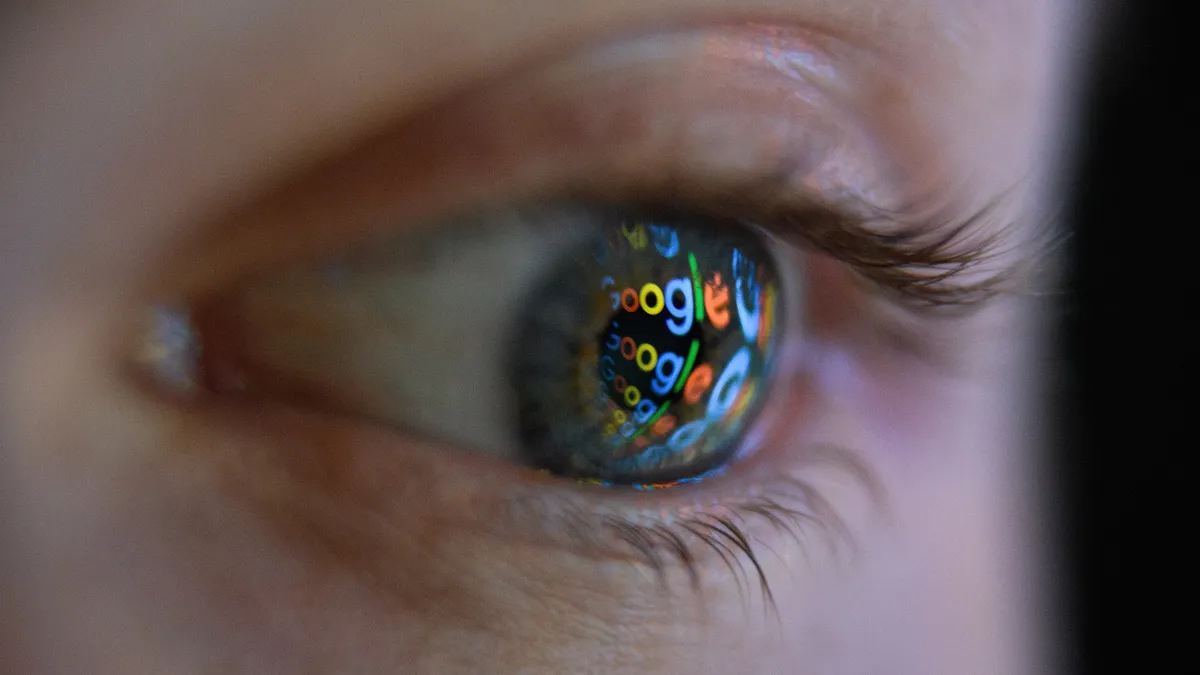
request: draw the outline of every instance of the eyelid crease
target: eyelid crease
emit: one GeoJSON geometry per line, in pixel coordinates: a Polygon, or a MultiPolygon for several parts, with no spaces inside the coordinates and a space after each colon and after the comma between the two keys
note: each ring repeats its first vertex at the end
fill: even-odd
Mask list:
{"type": "MultiPolygon", "coordinates": [[[[720,31],[636,38],[635,44],[675,43],[675,48],[621,66],[589,57],[597,48],[585,49],[564,60],[473,85],[400,118],[291,176],[283,176],[256,198],[214,217],[214,227],[201,231],[192,247],[207,253],[196,265],[170,265],[173,286],[188,291],[221,284],[221,276],[241,275],[258,263],[289,263],[289,256],[315,256],[317,243],[343,250],[401,224],[433,223],[461,208],[558,200],[576,185],[600,194],[608,190],[612,179],[653,183],[662,175],[683,170],[704,181],[707,173],[740,172],[753,174],[787,154],[788,160],[815,170],[833,147],[853,146],[828,174],[815,177],[843,185],[846,171],[857,181],[879,182],[861,175],[884,170],[889,163],[868,159],[866,135],[843,104],[833,104],[822,77],[799,78],[792,68],[783,73],[764,56],[784,48],[773,31],[766,42],[720,31]]],[[[606,53],[627,43],[601,48],[606,53]]]]}

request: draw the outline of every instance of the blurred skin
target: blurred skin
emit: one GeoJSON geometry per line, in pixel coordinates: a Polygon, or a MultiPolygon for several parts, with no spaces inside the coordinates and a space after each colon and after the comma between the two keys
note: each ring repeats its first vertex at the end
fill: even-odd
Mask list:
{"type": "MultiPolygon", "coordinates": [[[[700,561],[702,594],[662,590],[642,564],[556,547],[493,515],[521,479],[514,468],[379,427],[228,408],[183,410],[131,380],[125,368],[134,318],[151,298],[221,283],[226,256],[267,260],[269,251],[322,239],[297,223],[329,206],[288,206],[305,195],[336,193],[335,171],[275,191],[278,181],[434,105],[447,131],[420,131],[435,156],[456,137],[453,95],[484,83],[497,101],[520,73],[551,63],[571,77],[575,51],[674,26],[701,33],[751,20],[837,41],[821,89],[861,126],[849,165],[885,166],[886,191],[908,196],[952,186],[954,201],[977,206],[1005,196],[990,225],[1017,223],[1004,236],[1027,242],[1055,202],[1078,17],[1068,0],[418,0],[406,2],[130,2],[96,5],[79,2],[5,9],[0,34],[0,261],[3,393],[0,454],[5,536],[0,671],[30,673],[354,672],[367,673],[1033,673],[1046,666],[1047,606],[1037,542],[1036,317],[1022,297],[1002,297],[964,318],[921,326],[959,367],[946,371],[875,347],[846,347],[854,377],[826,373],[827,403],[806,412],[802,435],[854,449],[885,495],[885,507],[871,508],[860,491],[829,478],[825,493],[854,539],[856,556],[839,556],[762,533],[777,619],[712,556],[700,561]],[[252,228],[225,214],[271,190],[271,208],[240,210],[252,228]],[[210,247],[204,233],[216,229],[238,245],[210,247]],[[331,468],[322,454],[332,446],[351,458],[331,468]],[[338,529],[347,521],[370,522],[348,535],[338,529]]],[[[513,136],[512,146],[548,156],[536,171],[483,174],[468,158],[448,159],[436,177],[414,177],[436,157],[400,157],[383,190],[399,220],[438,213],[463,200],[496,200],[568,171],[553,150],[513,136]]],[[[813,173],[814,184],[842,181],[832,169],[813,173]]],[[[482,128],[463,112],[462,134],[482,128]]],[[[567,488],[529,483],[527,494],[567,488]]]]}

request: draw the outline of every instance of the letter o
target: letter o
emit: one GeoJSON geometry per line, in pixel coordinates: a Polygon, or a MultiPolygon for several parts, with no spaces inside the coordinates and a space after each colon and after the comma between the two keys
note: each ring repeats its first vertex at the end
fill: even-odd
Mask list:
{"type": "Polygon", "coordinates": [[[658,357],[656,349],[650,343],[644,343],[637,348],[636,355],[636,363],[641,370],[647,372],[654,370],[658,357]],[[643,358],[643,354],[649,354],[648,359],[643,358]]]}
{"type": "Polygon", "coordinates": [[[663,292],[660,287],[653,283],[647,283],[642,286],[639,297],[642,308],[647,314],[653,315],[657,315],[664,309],[665,303],[665,298],[663,292]],[[654,300],[653,307],[650,300],[654,300]]]}
{"type": "Polygon", "coordinates": [[[635,356],[637,350],[636,345],[632,338],[626,337],[621,340],[620,347],[621,355],[627,360],[632,360],[635,356]]]}
{"type": "Polygon", "coordinates": [[[641,399],[640,391],[638,390],[636,386],[627,386],[624,391],[624,400],[629,407],[635,407],[641,399]]]}
{"type": "Polygon", "coordinates": [[[621,305],[623,309],[628,312],[635,312],[639,309],[638,293],[631,288],[627,288],[622,291],[621,298],[621,305]]]}

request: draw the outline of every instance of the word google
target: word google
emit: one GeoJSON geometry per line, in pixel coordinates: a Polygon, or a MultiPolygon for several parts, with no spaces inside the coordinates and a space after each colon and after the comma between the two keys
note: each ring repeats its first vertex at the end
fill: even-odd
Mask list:
{"type": "MultiPolygon", "coordinates": [[[[653,436],[665,435],[675,427],[675,416],[664,416],[674,400],[696,407],[711,386],[712,391],[702,417],[676,428],[664,448],[646,448],[638,457],[686,449],[704,434],[710,422],[724,416],[732,407],[750,370],[752,355],[749,346],[742,346],[724,364],[714,383],[714,368],[710,363],[696,363],[702,338],[692,337],[687,355],[659,348],[652,339],[641,343],[614,330],[605,338],[603,355],[599,360],[601,378],[616,394],[617,405],[609,405],[610,417],[604,431],[613,446],[631,441],[649,430],[653,436]],[[621,359],[650,376],[649,392],[642,391],[617,371],[621,359]],[[628,415],[620,404],[633,411],[628,415]]],[[[600,290],[608,292],[611,310],[620,315],[664,316],[661,326],[674,336],[683,337],[693,333],[697,322],[706,323],[718,334],[730,327],[730,291],[719,272],[713,272],[709,279],[702,282],[694,252],[687,252],[690,275],[670,279],[663,285],[651,282],[618,290],[612,275],[601,279],[600,290]]],[[[735,248],[729,266],[734,270],[744,269],[744,276],[735,277],[733,293],[741,335],[748,344],[756,342],[765,319],[762,310],[765,298],[753,276],[755,267],[735,248]],[[748,304],[747,295],[756,301],[748,304]]],[[[638,225],[621,229],[632,248],[644,248],[647,244],[646,229],[650,230],[658,251],[668,259],[678,253],[678,239],[670,228],[638,225]]],[[[615,330],[620,323],[614,320],[611,324],[615,330]]]]}
{"type": "Polygon", "coordinates": [[[617,218],[599,223],[595,237],[583,242],[538,285],[538,296],[548,302],[531,303],[513,341],[519,432],[531,464],[580,480],[650,489],[698,480],[716,471],[739,450],[738,440],[762,402],[763,381],[771,364],[777,321],[774,309],[779,280],[771,256],[751,227],[730,221],[717,223],[701,217],[680,217],[672,220],[644,221],[617,218]],[[544,311],[553,301],[555,312],[544,311]]]}

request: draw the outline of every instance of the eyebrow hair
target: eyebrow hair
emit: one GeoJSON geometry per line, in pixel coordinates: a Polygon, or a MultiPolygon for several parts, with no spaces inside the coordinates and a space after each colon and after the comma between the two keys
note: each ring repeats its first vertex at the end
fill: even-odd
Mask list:
{"type": "Polygon", "coordinates": [[[755,225],[789,243],[825,254],[850,266],[862,277],[890,293],[905,306],[921,312],[970,312],[998,295],[1018,290],[1026,276],[1028,257],[1016,255],[1018,221],[1007,220],[1000,214],[1010,189],[976,209],[963,212],[950,206],[933,206],[933,199],[919,200],[901,209],[885,209],[856,198],[833,202],[798,188],[789,171],[781,171],[747,179],[720,179],[667,176],[655,185],[633,184],[616,190],[618,200],[678,214],[700,215],[714,220],[755,225]]]}

